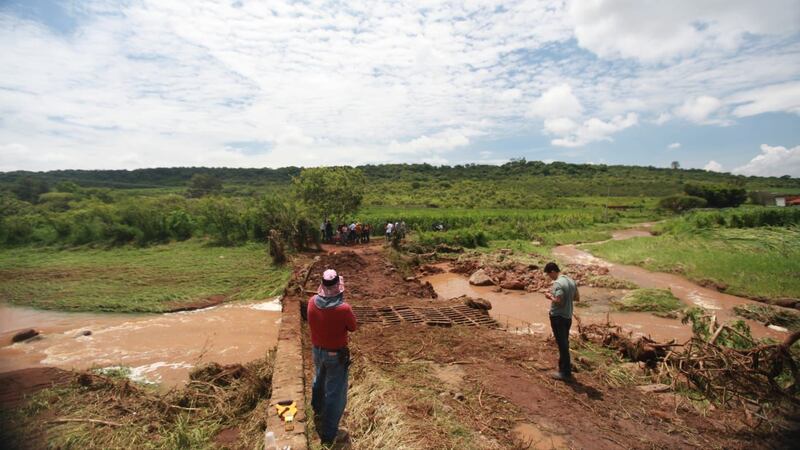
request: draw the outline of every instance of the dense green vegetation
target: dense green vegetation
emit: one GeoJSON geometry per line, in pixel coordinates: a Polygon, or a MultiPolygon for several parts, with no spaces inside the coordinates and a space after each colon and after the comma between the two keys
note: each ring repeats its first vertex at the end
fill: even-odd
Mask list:
{"type": "Polygon", "coordinates": [[[651,270],[672,272],[682,274],[695,281],[720,286],[728,293],[755,298],[774,299],[787,298],[800,298],[800,231],[800,211],[795,209],[759,208],[741,208],[724,211],[700,211],[668,221],[660,226],[661,235],[651,238],[637,238],[624,241],[612,241],[588,247],[590,251],[598,256],[621,263],[640,265],[651,270]]]}
{"type": "Polygon", "coordinates": [[[289,276],[289,269],[270,266],[264,245],[251,244],[234,247],[211,246],[197,239],[184,242],[147,247],[142,249],[128,246],[109,250],[93,249],[56,250],[51,248],[18,247],[0,252],[0,298],[10,303],[40,308],[76,311],[159,312],[216,295],[222,295],[231,300],[258,300],[268,298],[281,292],[289,276]]]}

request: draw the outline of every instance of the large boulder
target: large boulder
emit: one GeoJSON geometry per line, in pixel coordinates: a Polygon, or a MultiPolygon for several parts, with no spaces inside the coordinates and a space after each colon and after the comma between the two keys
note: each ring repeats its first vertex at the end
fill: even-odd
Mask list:
{"type": "Polygon", "coordinates": [[[39,335],[39,331],[32,329],[26,329],[28,330],[21,331],[15,334],[12,338],[12,342],[15,343],[25,341],[39,335]]]}
{"type": "Polygon", "coordinates": [[[476,286],[487,286],[494,285],[493,281],[483,269],[479,269],[470,276],[469,283],[476,286]]]}
{"type": "Polygon", "coordinates": [[[469,297],[465,297],[463,301],[465,305],[471,307],[469,308],[486,310],[487,311],[492,309],[492,303],[482,298],[477,298],[477,299],[469,297]]]}
{"type": "Polygon", "coordinates": [[[511,290],[525,290],[526,286],[524,282],[517,280],[512,279],[502,282],[500,285],[501,288],[511,290]]]}

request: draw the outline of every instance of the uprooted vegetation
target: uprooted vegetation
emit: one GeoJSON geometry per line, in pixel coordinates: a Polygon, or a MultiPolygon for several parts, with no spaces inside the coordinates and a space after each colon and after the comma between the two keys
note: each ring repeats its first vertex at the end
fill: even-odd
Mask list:
{"type": "Polygon", "coordinates": [[[35,448],[209,448],[216,443],[249,449],[260,445],[267,418],[274,357],[271,351],[266,357],[244,365],[236,364],[224,366],[214,363],[199,367],[191,372],[189,382],[183,387],[163,393],[149,387],[137,384],[124,377],[94,372],[74,373],[67,382],[34,394],[24,407],[5,413],[4,444],[20,449],[35,448]]]}
{"type": "Polygon", "coordinates": [[[748,305],[735,306],[734,310],[739,316],[761,322],[767,325],[775,325],[784,327],[791,331],[800,331],[800,313],[788,309],[775,307],[770,305],[762,305],[746,304],[748,305]]]}
{"type": "Polygon", "coordinates": [[[741,411],[741,420],[751,428],[762,431],[797,432],[795,414],[800,403],[800,352],[794,344],[800,339],[800,332],[791,333],[782,343],[754,340],[745,322],[737,321],[727,324],[719,324],[714,317],[699,308],[692,308],[684,312],[684,321],[692,323],[694,336],[685,343],[658,343],[646,337],[635,338],[620,327],[609,323],[601,324],[579,325],[579,334],[582,340],[613,350],[627,360],[644,362],[650,369],[651,382],[664,383],[665,390],[687,393],[693,400],[704,400],[731,411],[741,411]]]}

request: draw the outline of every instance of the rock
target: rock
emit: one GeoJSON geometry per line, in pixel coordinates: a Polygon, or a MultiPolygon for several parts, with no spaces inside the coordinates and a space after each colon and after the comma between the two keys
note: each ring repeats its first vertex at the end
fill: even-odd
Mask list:
{"type": "Polygon", "coordinates": [[[468,297],[464,299],[464,304],[470,307],[470,308],[486,310],[491,310],[492,306],[491,302],[481,298],[475,299],[468,297]]]}
{"type": "Polygon", "coordinates": [[[500,284],[500,287],[504,289],[513,290],[525,290],[526,286],[525,283],[522,282],[518,280],[509,280],[500,284]]]}
{"type": "Polygon", "coordinates": [[[407,282],[411,282],[417,279],[416,278],[416,277],[411,276],[403,278],[405,279],[403,280],[407,282]]]}
{"type": "Polygon", "coordinates": [[[462,402],[466,400],[466,398],[464,394],[460,392],[453,394],[453,398],[458,401],[462,402]]]}
{"type": "Polygon", "coordinates": [[[503,292],[503,289],[500,287],[498,286],[494,288],[493,287],[492,292],[500,293],[503,292]]]}
{"type": "Polygon", "coordinates": [[[773,330],[785,333],[788,333],[789,330],[787,328],[780,326],[771,324],[767,326],[767,327],[773,330]]]}
{"type": "Polygon", "coordinates": [[[21,331],[15,334],[12,338],[12,342],[15,343],[25,341],[39,335],[39,331],[32,329],[26,329],[28,330],[21,331]]]}
{"type": "Polygon", "coordinates": [[[652,384],[650,385],[635,386],[637,387],[635,388],[641,392],[648,393],[661,393],[670,391],[671,387],[669,385],[661,384],[652,384]]]}
{"type": "Polygon", "coordinates": [[[79,332],[77,336],[75,337],[88,336],[92,335],[92,332],[89,330],[85,330],[80,332],[79,332]]]}
{"type": "Polygon", "coordinates": [[[493,281],[483,269],[479,269],[470,276],[469,283],[476,286],[487,286],[494,285],[493,281]]]}

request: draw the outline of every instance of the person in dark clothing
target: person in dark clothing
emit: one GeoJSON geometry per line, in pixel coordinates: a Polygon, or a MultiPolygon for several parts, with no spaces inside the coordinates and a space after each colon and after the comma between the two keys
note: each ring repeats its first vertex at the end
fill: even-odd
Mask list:
{"type": "Polygon", "coordinates": [[[333,239],[333,226],[329,219],[325,221],[325,234],[324,238],[326,243],[331,243],[333,239]]]}
{"type": "Polygon", "coordinates": [[[336,441],[347,440],[346,432],[340,434],[338,426],[346,406],[350,357],[348,346],[348,333],[356,331],[357,325],[356,318],[350,305],[344,302],[344,281],[332,268],[323,272],[323,277],[317,293],[309,299],[307,310],[308,322],[311,334],[313,359],[315,372],[312,388],[312,408],[319,425],[317,430],[323,445],[331,445],[336,441]]]}
{"type": "Polygon", "coordinates": [[[558,372],[552,374],[552,377],[559,380],[568,381],[572,379],[570,354],[569,349],[569,331],[571,327],[573,308],[573,302],[579,302],[580,296],[575,281],[565,275],[561,274],[559,268],[556,263],[550,262],[545,265],[544,272],[553,281],[552,290],[544,295],[552,302],[549,314],[552,329],[559,351],[558,372]]]}

